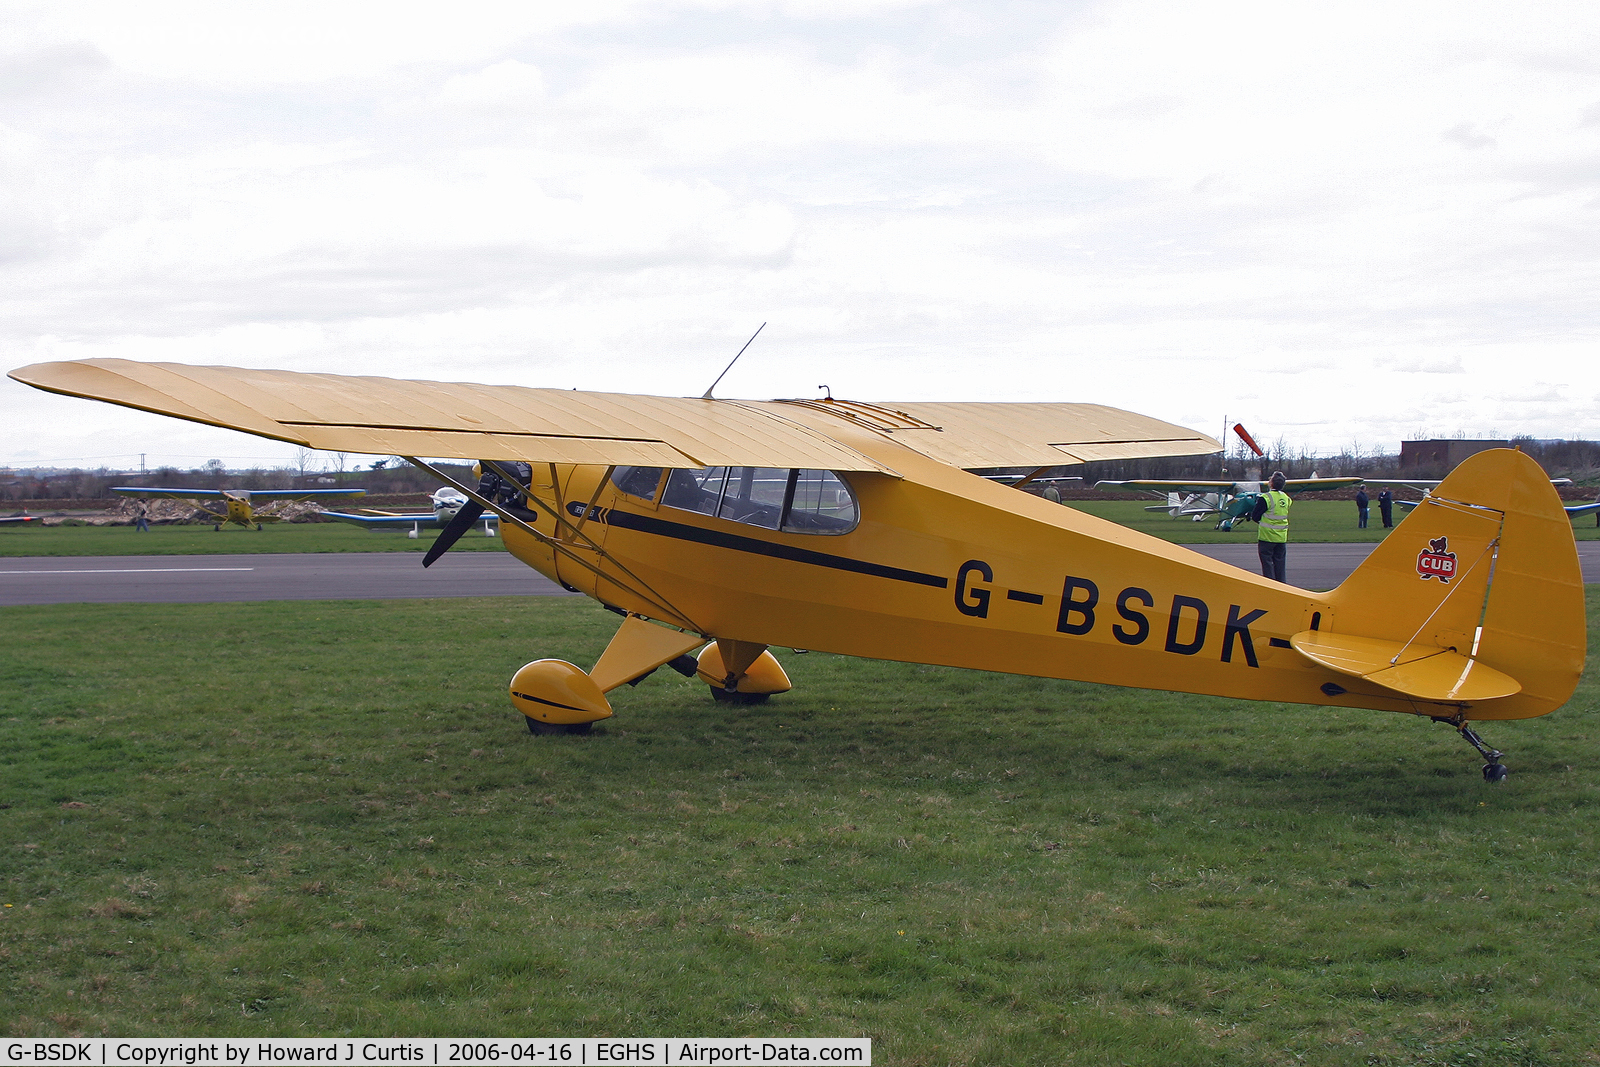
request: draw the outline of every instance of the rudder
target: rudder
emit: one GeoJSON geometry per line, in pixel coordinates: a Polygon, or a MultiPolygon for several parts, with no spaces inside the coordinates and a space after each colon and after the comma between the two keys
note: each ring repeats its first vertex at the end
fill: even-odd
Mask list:
{"type": "Polygon", "coordinates": [[[1583,582],[1570,522],[1546,473],[1529,457],[1514,449],[1492,449],[1468,458],[1445,479],[1329,598],[1331,608],[1320,638],[1302,634],[1295,647],[1318,662],[1333,665],[1316,647],[1319,641],[1346,655],[1345,671],[1412,696],[1417,713],[1440,714],[1452,706],[1470,720],[1529,718],[1557,709],[1572,695],[1583,668],[1586,646],[1583,582]],[[1337,648],[1342,637],[1370,647],[1365,654],[1337,648]],[[1410,660],[1409,676],[1395,667],[1410,660]]]}

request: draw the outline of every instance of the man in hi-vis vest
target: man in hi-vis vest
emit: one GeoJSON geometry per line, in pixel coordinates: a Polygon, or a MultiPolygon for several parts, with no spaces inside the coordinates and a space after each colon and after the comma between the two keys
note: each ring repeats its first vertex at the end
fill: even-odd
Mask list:
{"type": "Polygon", "coordinates": [[[1286,483],[1286,476],[1281,471],[1273,473],[1269,481],[1270,489],[1259,497],[1251,517],[1259,525],[1258,552],[1263,576],[1286,583],[1286,556],[1289,528],[1289,510],[1292,499],[1283,490],[1286,483]]]}

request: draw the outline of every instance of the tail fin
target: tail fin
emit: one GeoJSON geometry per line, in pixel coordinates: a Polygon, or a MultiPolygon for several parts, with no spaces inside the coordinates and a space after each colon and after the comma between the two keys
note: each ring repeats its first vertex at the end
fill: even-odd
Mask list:
{"type": "Polygon", "coordinates": [[[1317,631],[1295,636],[1294,646],[1313,660],[1410,698],[1417,713],[1463,714],[1470,719],[1508,719],[1538,716],[1560,707],[1573,693],[1584,665],[1586,638],[1582,576],[1569,519],[1545,472],[1520,450],[1494,449],[1472,456],[1453,471],[1330,597],[1330,612],[1317,631]]]}

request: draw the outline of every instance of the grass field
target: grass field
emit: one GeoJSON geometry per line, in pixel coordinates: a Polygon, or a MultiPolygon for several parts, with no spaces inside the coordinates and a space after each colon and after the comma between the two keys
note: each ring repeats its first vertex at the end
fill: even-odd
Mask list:
{"type": "MultiPolygon", "coordinates": [[[[148,534],[135,533],[131,527],[57,527],[0,529],[0,556],[59,556],[224,554],[262,552],[427,551],[438,531],[422,530],[418,539],[408,539],[403,531],[372,532],[338,522],[269,525],[262,531],[227,528],[218,533],[209,525],[153,527],[148,534]]],[[[1214,531],[1214,522],[1196,523],[1144,511],[1142,502],[1108,501],[1071,501],[1067,505],[1157,537],[1184,544],[1254,543],[1256,527],[1248,523],[1229,533],[1214,531]]],[[[1337,501],[1298,500],[1292,508],[1292,540],[1303,542],[1377,542],[1385,535],[1375,512],[1368,530],[1355,529],[1353,503],[1337,501]]],[[[453,550],[499,551],[500,541],[473,531],[459,540],[453,550]]],[[[1580,541],[1600,538],[1592,518],[1585,517],[1574,522],[1574,534],[1580,541]]]]}
{"type": "MultiPolygon", "coordinates": [[[[269,524],[260,531],[229,526],[218,532],[210,525],[155,525],[145,534],[125,526],[0,527],[0,556],[83,556],[406,551],[424,553],[432,545],[439,530],[422,529],[417,539],[409,539],[403,530],[370,531],[339,522],[269,524]]],[[[450,551],[477,550],[501,551],[500,538],[482,536],[481,527],[463,536],[450,551]]]]}
{"type": "Polygon", "coordinates": [[[728,709],[670,671],[613,694],[619,713],[586,737],[529,737],[503,695],[510,671],[536,654],[593,662],[615,621],[586,600],[510,600],[12,608],[0,614],[0,1033],[7,1035],[868,1035],[879,1064],[1579,1064],[1600,1062],[1600,722],[1592,668],[1572,704],[1543,719],[1485,727],[1513,773],[1503,786],[1484,784],[1476,755],[1447,728],[1399,715],[1238,702],[784,652],[798,689],[764,706],[728,709]]]}

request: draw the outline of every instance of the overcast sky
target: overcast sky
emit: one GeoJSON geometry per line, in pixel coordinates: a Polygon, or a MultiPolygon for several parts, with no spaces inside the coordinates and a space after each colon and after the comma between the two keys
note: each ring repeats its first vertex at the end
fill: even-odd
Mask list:
{"type": "MultiPolygon", "coordinates": [[[[936,2],[853,0],[531,3],[117,3],[0,4],[0,367],[93,356],[698,396],[763,320],[770,324],[717,391],[726,397],[837,396],[877,400],[1064,400],[1109,403],[1219,434],[1224,417],[1312,450],[1387,449],[1412,436],[1600,437],[1600,5],[1585,3],[936,2]]],[[[0,464],[111,466],[279,463],[294,450],[265,440],[47,394],[0,382],[0,464]]]]}

